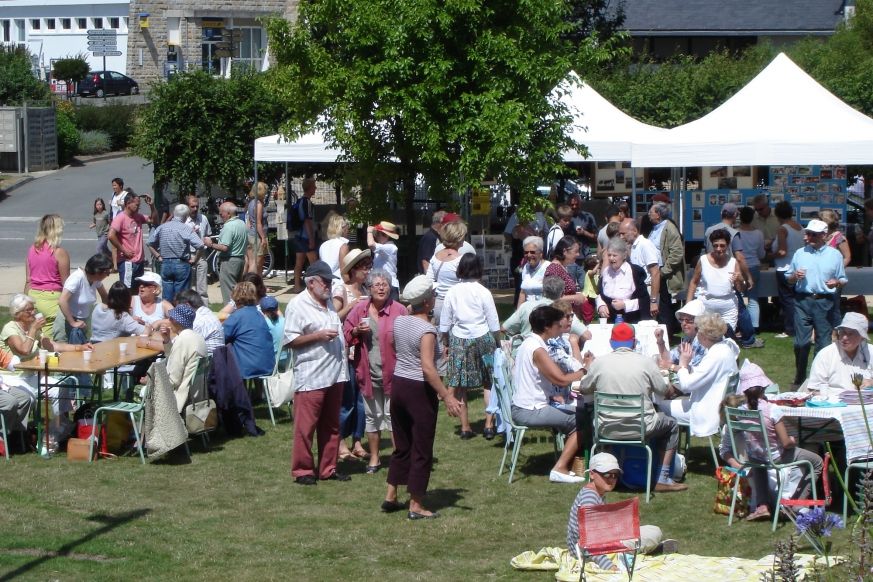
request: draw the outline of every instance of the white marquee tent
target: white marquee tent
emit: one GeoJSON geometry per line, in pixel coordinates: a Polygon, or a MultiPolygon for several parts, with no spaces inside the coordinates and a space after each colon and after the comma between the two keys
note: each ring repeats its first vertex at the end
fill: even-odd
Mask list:
{"type": "Polygon", "coordinates": [[[702,118],[667,131],[665,135],[635,141],[631,159],[633,167],[672,167],[737,165],[823,164],[873,164],[873,120],[849,106],[825,89],[781,52],[770,64],[741,90],[719,107],[702,118]]]}
{"type": "Polygon", "coordinates": [[[254,158],[256,162],[322,163],[335,163],[342,152],[329,146],[325,141],[323,133],[317,129],[302,136],[293,142],[289,142],[279,134],[257,138],[254,145],[254,158]]]}

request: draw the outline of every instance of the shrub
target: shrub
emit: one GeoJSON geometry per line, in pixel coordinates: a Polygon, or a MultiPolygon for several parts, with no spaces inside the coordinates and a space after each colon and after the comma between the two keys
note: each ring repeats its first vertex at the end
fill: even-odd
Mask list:
{"type": "Polygon", "coordinates": [[[106,132],[98,130],[91,130],[87,131],[79,131],[79,136],[78,153],[85,155],[92,155],[105,153],[111,151],[111,144],[110,137],[106,132]]]}
{"type": "Polygon", "coordinates": [[[74,121],[74,113],[73,106],[68,102],[63,101],[56,104],[56,122],[58,146],[58,161],[61,166],[67,164],[76,152],[78,148],[80,136],[74,121]]]}
{"type": "Polygon", "coordinates": [[[138,106],[126,104],[111,103],[104,106],[84,105],[77,107],[76,116],[77,127],[82,131],[101,131],[108,135],[110,142],[110,149],[115,150],[122,150],[127,148],[132,133],[135,116],[138,106]]]}

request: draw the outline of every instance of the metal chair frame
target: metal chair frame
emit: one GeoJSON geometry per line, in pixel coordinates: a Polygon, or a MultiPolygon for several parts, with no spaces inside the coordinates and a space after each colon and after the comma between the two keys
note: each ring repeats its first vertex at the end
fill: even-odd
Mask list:
{"type": "Polygon", "coordinates": [[[640,394],[612,394],[595,392],[594,409],[594,443],[591,450],[591,457],[601,445],[621,445],[645,448],[647,456],[646,491],[646,502],[650,502],[651,490],[651,475],[653,463],[653,454],[646,437],[645,410],[644,397],[640,394]],[[621,415],[627,415],[629,419],[635,414],[639,422],[639,437],[628,439],[605,438],[602,433],[604,429],[608,430],[609,426],[602,423],[601,417],[602,413],[617,413],[621,415]]]}

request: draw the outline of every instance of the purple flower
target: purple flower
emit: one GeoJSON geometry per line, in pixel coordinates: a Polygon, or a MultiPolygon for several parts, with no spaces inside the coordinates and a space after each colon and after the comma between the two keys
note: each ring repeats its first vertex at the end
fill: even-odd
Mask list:
{"type": "Polygon", "coordinates": [[[815,508],[807,512],[799,514],[796,521],[796,526],[798,534],[808,533],[820,537],[829,537],[834,528],[840,529],[844,528],[844,524],[841,518],[836,514],[824,511],[824,508],[815,508]]]}

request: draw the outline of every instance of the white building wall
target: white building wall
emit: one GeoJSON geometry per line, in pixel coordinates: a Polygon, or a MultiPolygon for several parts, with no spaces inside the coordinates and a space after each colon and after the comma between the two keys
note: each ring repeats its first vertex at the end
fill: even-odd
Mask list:
{"type": "Polygon", "coordinates": [[[117,50],[121,52],[120,56],[106,57],[106,69],[126,73],[129,6],[129,0],[95,0],[87,3],[64,0],[0,0],[0,40],[3,44],[24,42],[38,61],[41,71],[50,72],[52,60],[85,54],[92,70],[103,70],[103,57],[95,57],[88,51],[87,30],[96,28],[113,29],[117,31],[117,50]],[[117,28],[111,26],[117,22],[117,28]]]}

